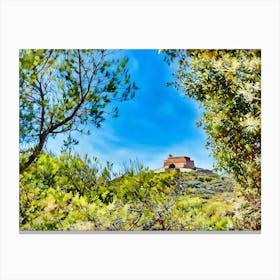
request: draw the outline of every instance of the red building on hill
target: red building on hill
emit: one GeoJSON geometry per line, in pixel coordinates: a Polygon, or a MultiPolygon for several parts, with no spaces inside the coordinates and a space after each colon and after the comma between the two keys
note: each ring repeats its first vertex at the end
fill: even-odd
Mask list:
{"type": "Polygon", "coordinates": [[[194,166],[194,161],[189,158],[191,157],[182,156],[178,156],[174,157],[170,154],[169,153],[168,159],[164,161],[164,168],[169,168],[173,166],[174,167],[175,165],[175,168],[193,168],[194,166]]]}

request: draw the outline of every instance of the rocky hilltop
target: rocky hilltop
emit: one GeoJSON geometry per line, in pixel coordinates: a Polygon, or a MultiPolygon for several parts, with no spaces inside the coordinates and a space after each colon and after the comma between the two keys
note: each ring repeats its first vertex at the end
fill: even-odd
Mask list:
{"type": "Polygon", "coordinates": [[[176,183],[183,189],[184,189],[186,193],[196,195],[201,195],[202,199],[207,199],[214,195],[219,195],[223,193],[232,193],[234,187],[233,183],[229,178],[215,174],[206,174],[202,172],[201,173],[193,172],[189,172],[186,174],[182,174],[176,179],[176,183]]]}

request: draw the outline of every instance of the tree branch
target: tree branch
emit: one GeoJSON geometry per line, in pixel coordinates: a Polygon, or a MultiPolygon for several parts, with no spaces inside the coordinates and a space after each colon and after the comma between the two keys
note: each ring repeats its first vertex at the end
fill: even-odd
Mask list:
{"type": "Polygon", "coordinates": [[[45,119],[45,106],[44,102],[45,104],[44,94],[42,88],[41,82],[38,80],[37,80],[39,84],[39,89],[41,101],[41,112],[40,129],[40,133],[39,131],[40,137],[43,131],[45,119]]]}

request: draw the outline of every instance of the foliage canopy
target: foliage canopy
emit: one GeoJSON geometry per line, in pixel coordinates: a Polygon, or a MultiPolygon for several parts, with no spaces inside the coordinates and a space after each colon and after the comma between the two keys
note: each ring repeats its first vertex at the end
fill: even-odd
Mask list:
{"type": "Polygon", "coordinates": [[[166,57],[165,60],[169,63],[176,61],[177,67],[173,84],[177,89],[182,89],[186,95],[199,101],[204,110],[203,116],[199,123],[205,130],[208,136],[207,144],[211,149],[212,153],[217,160],[217,164],[216,169],[230,173],[241,186],[243,195],[251,202],[255,210],[260,210],[261,178],[261,50],[240,50],[165,50],[166,57]]]}

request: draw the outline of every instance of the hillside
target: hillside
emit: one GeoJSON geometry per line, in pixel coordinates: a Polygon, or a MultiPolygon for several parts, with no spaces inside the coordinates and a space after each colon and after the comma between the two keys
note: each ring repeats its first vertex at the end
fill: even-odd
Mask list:
{"type": "Polygon", "coordinates": [[[81,230],[104,231],[147,231],[154,230],[179,231],[236,230],[236,224],[234,218],[234,206],[235,197],[233,191],[233,185],[230,179],[214,174],[205,174],[193,172],[183,173],[172,170],[168,172],[156,174],[152,171],[140,170],[137,175],[133,169],[117,178],[113,178],[108,166],[98,171],[81,159],[73,157],[69,158],[57,157],[44,154],[29,171],[22,176],[20,182],[20,230],[81,230]]]}

